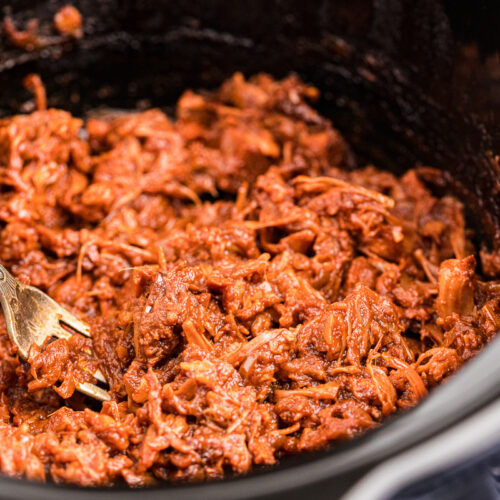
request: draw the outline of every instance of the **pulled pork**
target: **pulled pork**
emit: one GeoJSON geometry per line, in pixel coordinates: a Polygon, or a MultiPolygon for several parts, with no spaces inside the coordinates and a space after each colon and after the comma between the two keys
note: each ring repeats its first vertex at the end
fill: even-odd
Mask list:
{"type": "Polygon", "coordinates": [[[52,29],[48,26],[41,27],[38,18],[32,18],[27,21],[24,30],[17,29],[12,18],[6,16],[3,21],[3,31],[12,46],[31,52],[41,50],[49,46],[57,45],[69,39],[79,39],[83,37],[82,17],[79,11],[74,7],[70,5],[66,5],[59,9],[54,16],[52,29]],[[47,31],[56,31],[59,35],[53,34],[48,36],[47,31]]]}
{"type": "MultiPolygon", "coordinates": [[[[92,326],[93,339],[58,340],[33,349],[28,362],[20,361],[1,324],[0,347],[0,468],[5,474],[88,486],[109,485],[122,480],[135,487],[158,481],[197,481],[248,472],[254,464],[274,464],[285,454],[317,449],[376,427],[391,413],[413,406],[489,342],[500,328],[500,283],[478,276],[470,231],[465,227],[462,203],[451,196],[435,197],[421,179],[422,169],[410,170],[400,178],[369,166],[361,168],[338,132],[310,106],[319,93],[292,76],[278,82],[263,74],[247,81],[238,73],[213,93],[186,92],[178,101],[176,122],[157,109],[110,119],[89,119],[86,124],[62,110],[48,109],[0,120],[0,260],[20,280],[39,287],[92,326]],[[74,388],[91,363],[105,373],[113,399],[96,412],[74,388]]],[[[494,255],[482,251],[491,278],[500,270],[494,255]]]]}

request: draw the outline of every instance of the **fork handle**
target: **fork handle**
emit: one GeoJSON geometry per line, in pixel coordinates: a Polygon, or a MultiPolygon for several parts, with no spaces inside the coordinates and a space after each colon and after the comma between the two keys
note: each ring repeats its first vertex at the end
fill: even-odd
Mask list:
{"type": "Polygon", "coordinates": [[[20,286],[22,286],[10,273],[1,263],[0,265],[0,298],[5,313],[5,308],[4,304],[7,302],[10,304],[13,300],[17,300],[17,291],[20,286]]]}
{"type": "Polygon", "coordinates": [[[5,318],[7,332],[12,343],[18,347],[18,353],[25,359],[27,358],[30,345],[18,332],[18,318],[20,305],[19,294],[25,286],[18,282],[2,264],[0,264],[0,300],[5,318]]]}

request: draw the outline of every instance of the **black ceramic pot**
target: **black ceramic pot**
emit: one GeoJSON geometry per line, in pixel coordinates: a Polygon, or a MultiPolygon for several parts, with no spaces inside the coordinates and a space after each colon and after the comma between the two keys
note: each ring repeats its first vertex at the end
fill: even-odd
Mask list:
{"type": "MultiPolygon", "coordinates": [[[[493,151],[500,151],[495,124],[500,117],[500,62],[497,68],[494,55],[499,45],[500,4],[496,1],[370,0],[256,0],[243,2],[236,0],[73,0],[84,17],[85,37],[78,42],[57,43],[40,51],[26,52],[11,47],[4,36],[0,42],[0,115],[22,111],[30,97],[22,87],[22,77],[29,72],[40,73],[46,85],[50,106],[65,108],[80,116],[101,105],[128,109],[146,105],[170,107],[185,88],[213,88],[237,70],[249,75],[263,70],[278,77],[294,72],[320,89],[322,96],[318,107],[350,141],[361,158],[398,173],[421,163],[447,171],[447,185],[435,188],[451,190],[467,203],[467,215],[476,232],[476,238],[489,247],[500,246],[500,171],[493,151]]],[[[387,498],[425,473],[430,474],[455,463],[454,458],[470,459],[500,442],[500,405],[495,401],[500,392],[500,338],[415,409],[391,418],[384,426],[347,443],[336,444],[320,453],[288,458],[277,467],[257,470],[245,477],[197,485],[165,485],[146,490],[117,488],[88,490],[0,477],[0,499],[162,499],[211,500],[259,498],[339,498],[352,487],[349,499],[387,498]],[[365,482],[382,470],[382,480],[365,482]],[[456,451],[448,442],[463,443],[456,451]],[[436,461],[446,445],[449,452],[436,461]]],[[[19,26],[32,17],[39,18],[42,30],[65,0],[4,0],[3,15],[10,15],[19,26]]]]}

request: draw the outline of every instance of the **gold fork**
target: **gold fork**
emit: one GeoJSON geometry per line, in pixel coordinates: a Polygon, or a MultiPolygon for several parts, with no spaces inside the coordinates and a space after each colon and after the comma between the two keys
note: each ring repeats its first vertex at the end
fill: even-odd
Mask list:
{"type": "MultiPolygon", "coordinates": [[[[61,325],[65,325],[77,333],[90,337],[90,327],[85,323],[81,321],[40,290],[34,287],[25,285],[19,282],[0,264],[0,301],[4,312],[8,334],[11,340],[18,348],[19,355],[26,360],[33,344],[41,346],[49,336],[68,339],[73,335],[61,325]]],[[[105,401],[110,399],[109,393],[96,385],[88,382],[80,382],[76,387],[79,392],[98,400],[105,401]]],[[[107,382],[101,371],[98,370],[92,374],[94,378],[103,383],[107,382]]]]}

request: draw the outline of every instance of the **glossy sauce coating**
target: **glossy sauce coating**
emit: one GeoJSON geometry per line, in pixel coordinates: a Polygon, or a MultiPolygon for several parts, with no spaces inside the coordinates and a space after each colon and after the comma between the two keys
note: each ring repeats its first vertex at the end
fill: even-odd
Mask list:
{"type": "Polygon", "coordinates": [[[278,82],[263,74],[247,80],[237,73],[213,93],[186,92],[178,102],[175,122],[156,109],[111,119],[89,119],[86,124],[63,111],[50,109],[0,120],[0,261],[20,280],[41,288],[92,326],[93,339],[58,340],[32,350],[28,363],[19,360],[2,323],[0,339],[0,470],[8,475],[88,486],[110,485],[123,479],[133,487],[160,481],[198,481],[248,472],[254,464],[275,464],[283,455],[321,448],[378,426],[391,413],[414,406],[493,338],[500,325],[500,256],[481,252],[483,275],[477,275],[478,252],[465,225],[462,203],[450,196],[435,197],[426,181],[440,174],[429,168],[412,169],[400,178],[371,166],[360,166],[341,135],[312,106],[319,93],[292,76],[278,82]],[[75,389],[75,381],[88,377],[83,368],[97,362],[109,381],[113,400],[95,412],[75,389]]]}

